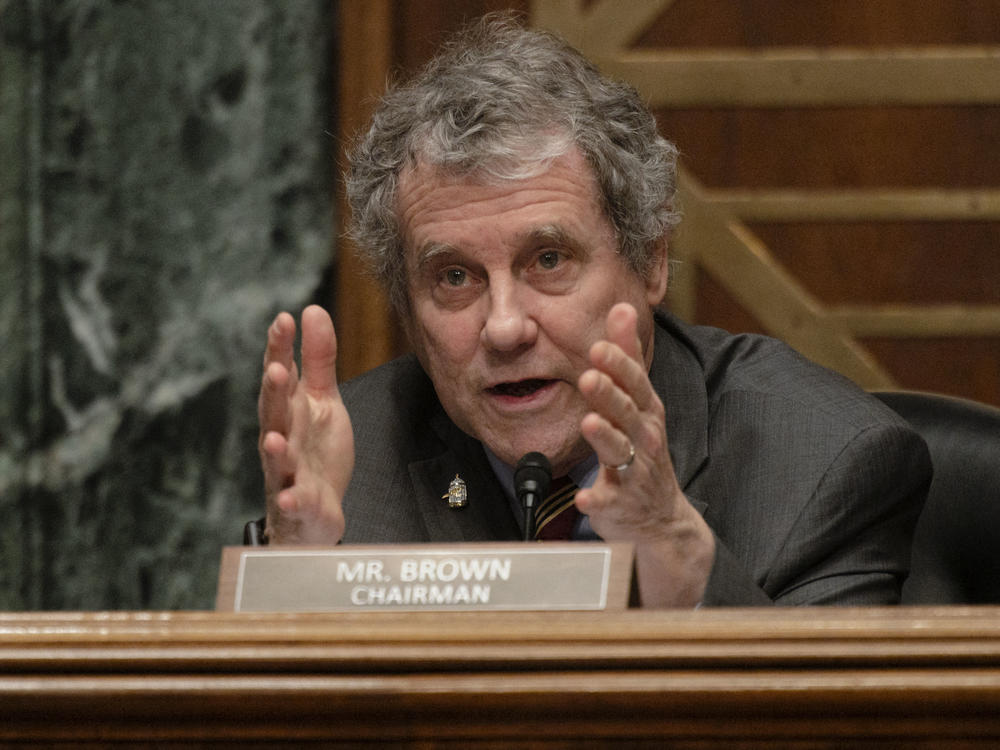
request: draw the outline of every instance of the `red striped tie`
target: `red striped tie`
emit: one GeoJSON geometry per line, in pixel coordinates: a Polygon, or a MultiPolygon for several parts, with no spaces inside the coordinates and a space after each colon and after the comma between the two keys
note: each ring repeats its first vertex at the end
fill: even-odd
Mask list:
{"type": "Polygon", "coordinates": [[[567,476],[553,481],[549,494],[535,509],[536,528],[535,533],[536,539],[545,540],[566,540],[570,539],[577,519],[580,515],[574,503],[574,499],[578,488],[567,476]]]}

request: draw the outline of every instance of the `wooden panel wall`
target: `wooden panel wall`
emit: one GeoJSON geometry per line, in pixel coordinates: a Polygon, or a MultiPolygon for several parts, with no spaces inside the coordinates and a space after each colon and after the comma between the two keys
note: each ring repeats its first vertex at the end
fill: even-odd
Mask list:
{"type": "Polygon", "coordinates": [[[811,357],[844,372],[864,386],[936,390],[1000,404],[1000,70],[1000,4],[987,0],[968,0],[959,7],[949,0],[645,0],[625,4],[609,0],[538,0],[528,3],[383,0],[392,18],[392,60],[406,70],[424,61],[447,30],[482,11],[511,6],[530,12],[533,23],[558,30],[610,72],[632,81],[654,106],[663,130],[683,150],[685,222],[673,249],[678,265],[669,304],[683,317],[736,330],[760,330],[782,337],[811,357]]]}

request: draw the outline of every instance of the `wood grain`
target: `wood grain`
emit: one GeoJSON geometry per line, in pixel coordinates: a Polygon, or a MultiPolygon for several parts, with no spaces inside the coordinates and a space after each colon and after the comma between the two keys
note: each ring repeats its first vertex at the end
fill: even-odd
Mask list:
{"type": "Polygon", "coordinates": [[[706,747],[758,746],[777,741],[791,747],[934,747],[987,747],[1000,739],[1000,608],[813,609],[789,610],[709,610],[693,612],[434,614],[239,615],[219,613],[62,613],[0,614],[0,742],[196,742],[373,743],[409,747],[486,747],[653,746],[706,747]]]}

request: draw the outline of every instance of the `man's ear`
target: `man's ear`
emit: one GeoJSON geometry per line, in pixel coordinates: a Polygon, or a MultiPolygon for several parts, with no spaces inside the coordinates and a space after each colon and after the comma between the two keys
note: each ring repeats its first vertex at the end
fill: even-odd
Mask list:
{"type": "Polygon", "coordinates": [[[668,239],[665,234],[660,239],[653,250],[653,256],[645,278],[647,300],[651,306],[656,306],[662,301],[666,293],[669,279],[668,239]]]}

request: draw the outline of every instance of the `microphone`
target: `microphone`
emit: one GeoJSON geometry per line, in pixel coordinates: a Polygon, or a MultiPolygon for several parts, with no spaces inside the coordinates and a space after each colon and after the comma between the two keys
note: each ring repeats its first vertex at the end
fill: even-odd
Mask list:
{"type": "Polygon", "coordinates": [[[540,502],[547,495],[551,479],[551,468],[549,460],[540,452],[529,452],[519,460],[514,473],[515,490],[524,510],[524,541],[530,541],[534,539],[535,529],[535,521],[534,510],[536,502],[540,502]]]}

